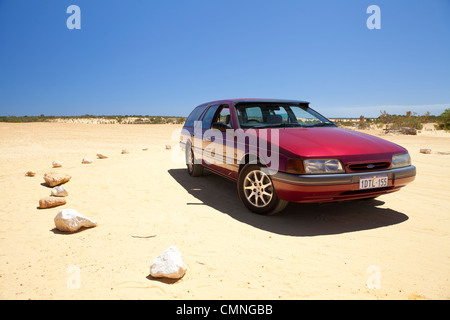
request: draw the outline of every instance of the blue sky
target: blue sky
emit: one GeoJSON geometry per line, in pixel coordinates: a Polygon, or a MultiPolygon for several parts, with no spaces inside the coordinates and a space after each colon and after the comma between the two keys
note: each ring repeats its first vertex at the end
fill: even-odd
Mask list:
{"type": "Polygon", "coordinates": [[[428,111],[438,115],[450,106],[450,0],[409,1],[403,0],[309,0],[115,0],[104,1],[96,0],[0,0],[0,115],[170,115],[187,116],[193,107],[204,102],[225,98],[274,98],[308,100],[316,110],[329,117],[377,117],[382,109],[394,114],[402,114],[409,110],[422,114],[428,111]],[[70,16],[65,9],[73,4],[81,8],[81,29],[69,30],[65,23],[70,16]],[[366,22],[371,15],[365,12],[372,3],[381,9],[381,30],[368,30],[366,22]]]}

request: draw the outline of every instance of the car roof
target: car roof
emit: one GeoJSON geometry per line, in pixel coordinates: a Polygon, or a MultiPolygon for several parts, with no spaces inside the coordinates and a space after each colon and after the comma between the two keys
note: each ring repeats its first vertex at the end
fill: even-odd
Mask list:
{"type": "Polygon", "coordinates": [[[227,99],[212,101],[202,104],[203,105],[207,105],[225,103],[235,103],[233,104],[244,102],[260,102],[267,103],[293,103],[297,104],[300,103],[309,104],[309,102],[307,101],[295,100],[275,99],[270,99],[250,98],[238,98],[234,99],[227,99]]]}

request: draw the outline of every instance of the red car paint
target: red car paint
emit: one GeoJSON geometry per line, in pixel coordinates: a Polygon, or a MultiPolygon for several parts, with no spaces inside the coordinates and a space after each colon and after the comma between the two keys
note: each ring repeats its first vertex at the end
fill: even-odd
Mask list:
{"type": "MultiPolygon", "coordinates": [[[[278,164],[277,173],[270,176],[278,198],[291,202],[323,202],[347,200],[365,198],[372,198],[396,191],[414,180],[416,172],[415,167],[411,165],[405,168],[397,169],[392,169],[391,161],[394,155],[407,153],[406,149],[396,144],[377,137],[354,131],[335,127],[293,127],[262,129],[244,129],[240,127],[236,107],[238,103],[252,102],[290,104],[299,104],[307,107],[309,102],[297,101],[246,99],[233,99],[210,102],[202,105],[203,109],[196,119],[200,121],[210,107],[220,105],[218,110],[223,106],[228,106],[230,113],[229,125],[235,131],[240,130],[250,136],[255,136],[259,139],[264,135],[269,149],[276,143],[271,140],[273,130],[277,130],[278,138],[278,164]],[[339,159],[344,167],[345,172],[338,174],[322,174],[318,175],[296,174],[286,172],[288,159],[339,159]],[[388,186],[381,188],[360,190],[358,181],[363,176],[377,173],[389,175],[388,186]]],[[[208,169],[231,180],[237,181],[241,170],[245,165],[249,155],[249,147],[247,143],[239,143],[232,134],[223,132],[223,148],[216,146],[215,152],[226,154],[226,143],[234,148],[233,159],[227,163],[209,163],[202,158],[202,165],[208,169]]],[[[194,154],[199,155],[205,147],[204,136],[201,145],[194,143],[194,127],[184,125],[180,144],[183,148],[187,145],[195,147],[194,154]]],[[[258,158],[260,163],[272,166],[264,152],[258,149],[252,156],[258,158]]],[[[208,127],[202,128],[202,136],[212,127],[210,123],[208,127]]]]}

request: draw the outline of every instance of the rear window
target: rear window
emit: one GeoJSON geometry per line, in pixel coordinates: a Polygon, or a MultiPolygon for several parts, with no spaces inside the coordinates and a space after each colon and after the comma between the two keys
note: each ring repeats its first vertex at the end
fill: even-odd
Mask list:
{"type": "Polygon", "coordinates": [[[195,108],[188,117],[185,123],[185,126],[192,127],[194,126],[194,122],[198,119],[203,110],[204,110],[205,106],[199,106],[195,108]]]}

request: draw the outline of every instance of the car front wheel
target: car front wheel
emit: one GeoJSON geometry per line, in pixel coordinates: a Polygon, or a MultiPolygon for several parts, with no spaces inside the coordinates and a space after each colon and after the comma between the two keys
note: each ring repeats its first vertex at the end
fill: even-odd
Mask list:
{"type": "Polygon", "coordinates": [[[288,202],[278,198],[270,176],[265,173],[262,166],[258,165],[246,165],[239,174],[238,185],[238,192],[241,199],[245,206],[252,212],[263,215],[273,215],[283,210],[287,206],[288,202]]]}

